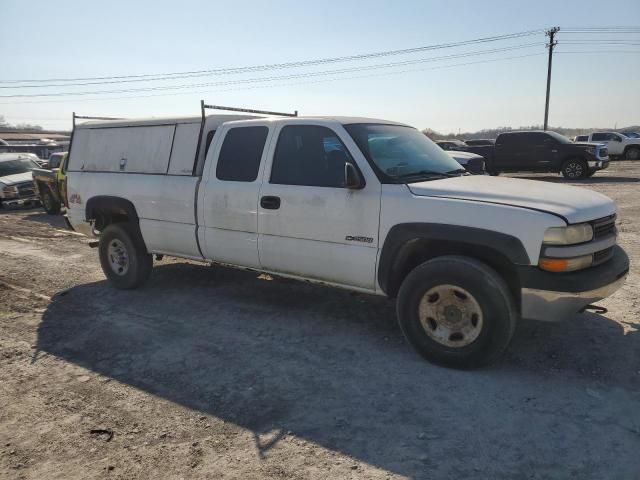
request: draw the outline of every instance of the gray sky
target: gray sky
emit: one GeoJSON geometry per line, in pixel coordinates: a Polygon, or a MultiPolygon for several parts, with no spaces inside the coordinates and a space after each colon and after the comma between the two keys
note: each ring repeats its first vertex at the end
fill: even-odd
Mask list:
{"type": "MultiPolygon", "coordinates": [[[[0,33],[1,81],[105,77],[169,73],[303,61],[442,44],[561,26],[554,63],[550,118],[551,126],[608,127],[640,124],[640,27],[633,32],[578,32],[577,27],[640,26],[638,0],[610,0],[604,10],[602,1],[408,1],[224,1],[36,1],[0,0],[3,23],[0,33]]],[[[547,57],[543,31],[516,38],[353,61],[220,75],[209,74],[174,79],[114,83],[71,86],[62,85],[74,82],[0,83],[0,95],[31,95],[148,89],[140,91],[74,96],[0,98],[0,112],[10,123],[34,122],[49,128],[69,128],[71,113],[133,117],[199,113],[199,99],[218,104],[289,111],[298,109],[301,114],[371,116],[391,119],[444,132],[543,123],[547,57]],[[15,88],[35,84],[38,88],[15,88]]],[[[101,82],[94,79],[74,83],[101,82]]]]}

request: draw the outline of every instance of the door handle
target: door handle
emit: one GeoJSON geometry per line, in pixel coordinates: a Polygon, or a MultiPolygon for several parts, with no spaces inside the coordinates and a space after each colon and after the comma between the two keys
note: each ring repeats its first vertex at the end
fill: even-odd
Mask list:
{"type": "Polygon", "coordinates": [[[263,196],[260,200],[260,206],[265,209],[270,209],[275,210],[280,208],[281,201],[280,197],[274,196],[263,196]]]}

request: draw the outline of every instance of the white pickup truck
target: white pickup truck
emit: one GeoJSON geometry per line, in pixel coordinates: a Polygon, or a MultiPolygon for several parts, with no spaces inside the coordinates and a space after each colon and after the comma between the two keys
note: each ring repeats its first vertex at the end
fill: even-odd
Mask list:
{"type": "Polygon", "coordinates": [[[99,238],[99,256],[104,273],[117,288],[135,288],[151,275],[153,256],[170,255],[276,274],[397,299],[397,317],[407,339],[426,359],[449,366],[465,368],[486,364],[498,358],[508,345],[519,317],[553,321],[566,318],[619,289],[629,271],[628,255],[616,244],[616,205],[608,197],[586,189],[528,180],[469,175],[446,153],[416,129],[391,121],[341,117],[248,117],[204,114],[200,117],[88,122],[74,127],[68,166],[68,219],[73,229],[99,238]]]}
{"type": "Polygon", "coordinates": [[[606,145],[610,156],[624,158],[628,160],[640,160],[640,138],[633,138],[617,132],[593,132],[588,136],[587,141],[606,145]]]}

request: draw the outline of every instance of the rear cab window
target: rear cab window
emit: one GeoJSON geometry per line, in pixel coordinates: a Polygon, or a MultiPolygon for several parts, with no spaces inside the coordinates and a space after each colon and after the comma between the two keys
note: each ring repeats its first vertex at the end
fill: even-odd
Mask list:
{"type": "Polygon", "coordinates": [[[244,182],[254,182],[257,178],[261,160],[265,144],[268,134],[268,128],[264,126],[232,127],[227,133],[223,141],[219,155],[216,170],[216,176],[218,180],[244,182]]]}

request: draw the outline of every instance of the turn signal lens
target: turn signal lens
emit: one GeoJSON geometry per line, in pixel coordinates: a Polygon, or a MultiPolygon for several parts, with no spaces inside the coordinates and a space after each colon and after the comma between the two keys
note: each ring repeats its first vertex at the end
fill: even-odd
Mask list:
{"type": "Polygon", "coordinates": [[[544,270],[551,272],[568,272],[583,269],[592,265],[592,255],[584,256],[566,259],[548,258],[540,258],[539,263],[539,267],[544,270]]]}

